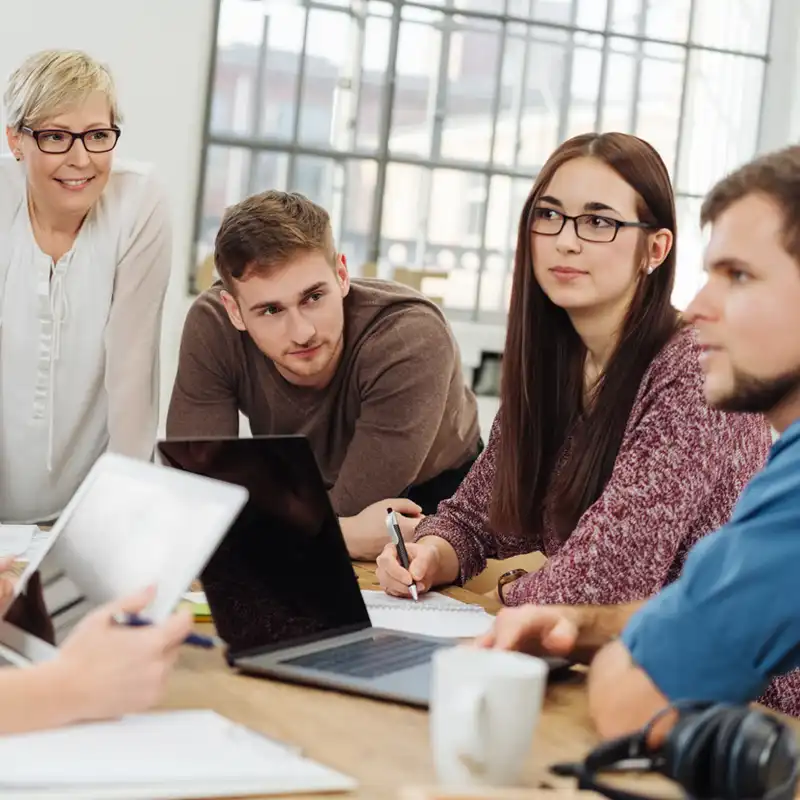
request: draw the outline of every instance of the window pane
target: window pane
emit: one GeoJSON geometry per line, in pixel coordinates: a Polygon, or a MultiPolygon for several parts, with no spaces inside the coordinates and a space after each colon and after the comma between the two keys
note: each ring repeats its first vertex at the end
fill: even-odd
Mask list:
{"type": "Polygon", "coordinates": [[[606,0],[533,0],[533,19],[538,22],[549,22],[564,25],[575,23],[578,27],[602,30],[605,19],[606,0]]]}
{"type": "Polygon", "coordinates": [[[484,273],[481,282],[482,307],[495,311],[502,306],[505,284],[504,265],[508,256],[504,247],[501,253],[482,252],[480,247],[485,215],[492,214],[495,219],[486,218],[488,247],[490,235],[496,238],[497,228],[515,217],[519,212],[514,210],[502,217],[503,203],[512,204],[518,199],[508,195],[508,179],[504,185],[495,183],[501,178],[495,178],[491,200],[487,195],[486,176],[449,170],[435,170],[432,175],[431,200],[428,224],[428,243],[426,262],[447,269],[447,282],[441,290],[445,308],[471,311],[475,308],[478,289],[478,275],[482,265],[484,273]],[[503,188],[506,188],[505,197],[501,197],[503,188]],[[490,234],[490,224],[495,230],[490,234]]]}
{"type": "Polygon", "coordinates": [[[496,14],[504,12],[503,4],[503,0],[455,0],[454,5],[456,9],[462,9],[468,11],[474,11],[492,13],[496,14]]]}
{"type": "Polygon", "coordinates": [[[285,191],[289,159],[288,154],[276,152],[260,152],[255,158],[255,169],[250,172],[250,186],[242,197],[269,190],[285,191]]]}
{"type": "Polygon", "coordinates": [[[764,63],[759,60],[725,55],[712,52],[694,50],[689,53],[690,77],[686,102],[686,116],[682,123],[682,154],[678,172],[677,189],[690,194],[702,194],[729,170],[747,161],[755,151],[763,78],[764,63]]]}
{"type": "Polygon", "coordinates": [[[381,238],[381,253],[391,266],[405,266],[423,263],[426,239],[425,215],[430,196],[429,181],[429,172],[419,167],[409,165],[390,163],[387,169],[386,189],[384,197],[381,238]]]}
{"type": "Polygon", "coordinates": [[[251,166],[251,152],[243,148],[232,148],[211,145],[208,149],[206,160],[205,187],[201,225],[200,241],[212,244],[225,210],[229,206],[243,199],[251,166]]]}
{"type": "Polygon", "coordinates": [[[298,156],[296,160],[293,178],[287,189],[291,191],[296,191],[304,195],[309,199],[329,210],[333,199],[333,192],[334,182],[333,167],[335,162],[331,159],[305,155],[298,156]]]}
{"type": "Polygon", "coordinates": [[[246,0],[224,0],[220,10],[220,21],[217,36],[217,59],[211,106],[211,129],[218,132],[232,132],[245,134],[251,131],[257,71],[263,32],[263,12],[259,6],[246,0]]]}
{"type": "Polygon", "coordinates": [[[344,206],[339,208],[334,207],[331,212],[337,223],[335,233],[339,247],[346,255],[351,274],[356,275],[363,275],[363,266],[369,259],[369,237],[371,229],[377,172],[377,163],[373,161],[350,161],[343,167],[339,167],[340,173],[345,182],[342,194],[344,206]]]}
{"type": "Polygon", "coordinates": [[[641,64],[640,93],[635,133],[652,144],[661,156],[674,180],[674,168],[680,119],[681,91],[683,77],[685,52],[683,48],[666,45],[646,44],[641,64]]]}
{"type": "Polygon", "coordinates": [[[594,30],[602,30],[605,28],[607,12],[607,5],[610,0],[574,0],[578,5],[576,23],[578,27],[594,30]]]}
{"type": "Polygon", "coordinates": [[[351,128],[350,119],[355,113],[353,89],[356,77],[353,73],[354,63],[353,54],[356,43],[357,30],[348,14],[319,10],[310,10],[308,33],[304,63],[304,75],[300,114],[299,140],[305,143],[332,145],[341,149],[348,149],[347,133],[351,128]],[[332,47],[331,42],[336,42],[337,46],[332,47]]]}
{"type": "Polygon", "coordinates": [[[526,19],[531,19],[533,16],[536,0],[508,0],[507,14],[526,19]]]}
{"type": "Polygon", "coordinates": [[[371,16],[366,19],[363,46],[362,66],[356,126],[356,144],[358,148],[373,151],[379,148],[381,112],[386,84],[391,28],[391,21],[382,17],[371,16]]]}
{"type": "Polygon", "coordinates": [[[642,23],[642,7],[643,0],[614,0],[611,28],[616,33],[639,34],[642,23]]]}
{"type": "Polygon", "coordinates": [[[529,59],[533,45],[530,35],[531,27],[526,25],[513,25],[508,26],[505,46],[495,144],[493,159],[496,164],[510,166],[514,164],[514,157],[519,145],[519,131],[518,127],[525,106],[523,93],[522,76],[526,59],[529,59]]]}
{"type": "MultiPolygon", "coordinates": [[[[473,248],[479,245],[480,231],[474,226],[470,228],[470,206],[480,203],[485,202],[483,186],[484,177],[478,174],[467,173],[454,170],[439,169],[433,171],[432,175],[430,208],[427,219],[428,240],[432,244],[440,244],[462,248],[473,248]]],[[[475,215],[471,215],[474,224],[475,215]]]]}
{"type": "Polygon", "coordinates": [[[638,80],[637,69],[637,58],[635,54],[628,54],[636,47],[635,43],[628,40],[611,37],[609,41],[608,60],[605,82],[604,105],[602,117],[602,130],[607,131],[630,131],[638,80]]]}
{"type": "Polygon", "coordinates": [[[498,24],[485,25],[481,27],[464,25],[460,18],[455,18],[453,31],[450,35],[450,44],[447,83],[447,100],[442,134],[441,157],[464,161],[488,162],[493,122],[493,107],[496,78],[499,66],[501,28],[498,24]]]}
{"type": "Polygon", "coordinates": [[[750,158],[755,151],[771,8],[770,0],[425,0],[410,4],[402,0],[221,0],[203,201],[198,226],[203,270],[225,207],[249,194],[269,188],[297,189],[329,209],[337,243],[356,276],[378,248],[378,275],[416,283],[460,318],[497,318],[507,307],[519,215],[534,178],[548,156],[565,138],[596,129],[630,131],[649,141],[663,157],[679,195],[680,245],[675,302],[685,307],[701,282],[702,241],[697,225],[698,199],[721,175],[750,158]],[[371,242],[379,153],[389,151],[379,242],[371,242]],[[477,171],[397,164],[393,156],[472,162],[477,171]],[[381,141],[384,103],[395,66],[389,142],[381,141]],[[236,136],[270,139],[269,149],[231,148],[226,142],[236,136]],[[397,7],[401,18],[396,65],[388,63],[397,7]],[[743,50],[751,56],[709,51],[704,48],[743,50]],[[529,175],[522,179],[496,174],[498,169],[529,175]],[[350,158],[353,150],[375,155],[375,159],[350,158]],[[285,142],[286,152],[273,152],[275,139],[285,142]],[[512,23],[475,15],[512,16],[512,23]]]}
{"type": "Polygon", "coordinates": [[[708,46],[765,54],[767,49],[771,4],[770,0],[695,0],[695,13],[693,38],[696,43],[708,46]]]}
{"type": "Polygon", "coordinates": [[[678,309],[685,309],[706,280],[703,268],[703,256],[704,242],[699,223],[699,216],[702,199],[680,197],[676,198],[676,207],[678,227],[677,267],[673,303],[678,309]]]}
{"type": "MultiPolygon", "coordinates": [[[[433,121],[441,43],[441,33],[437,28],[404,20],[401,23],[398,46],[396,84],[393,107],[392,127],[389,144],[392,152],[430,157],[431,145],[431,128],[433,121]]],[[[436,17],[441,22],[441,14],[436,17]]]]}
{"type": "Polygon", "coordinates": [[[572,69],[568,115],[564,139],[594,130],[597,104],[599,100],[603,40],[601,36],[593,34],[589,36],[576,36],[576,44],[572,51],[572,69]]]}
{"type": "Polygon", "coordinates": [[[538,169],[558,143],[559,123],[563,92],[569,90],[569,86],[564,87],[564,77],[567,73],[569,54],[569,34],[559,31],[540,28],[535,30],[535,44],[531,49],[527,73],[527,88],[520,143],[519,163],[522,168],[538,169]]]}
{"type": "Polygon", "coordinates": [[[215,238],[226,208],[242,199],[251,170],[251,151],[241,148],[233,148],[210,145],[206,151],[205,184],[201,214],[198,224],[196,244],[196,259],[193,270],[194,283],[197,291],[202,291],[209,287],[216,278],[216,272],[213,265],[213,254],[215,238]]]}
{"type": "Polygon", "coordinates": [[[223,0],[218,38],[218,54],[212,105],[212,131],[258,134],[290,139],[293,132],[295,97],[302,47],[305,10],[288,4],[265,6],[245,0],[223,0]],[[259,64],[262,59],[261,96],[257,98],[259,64]],[[266,35],[266,52],[260,52],[266,35]],[[261,119],[258,125],[259,105],[261,119]]]}
{"type": "Polygon", "coordinates": [[[645,5],[646,22],[644,35],[661,39],[669,39],[679,41],[686,41],[688,36],[689,19],[691,0],[672,0],[668,3],[664,3],[663,0],[646,0],[645,5]]]}
{"type": "Polygon", "coordinates": [[[506,176],[494,176],[491,182],[487,212],[486,258],[481,281],[479,307],[481,311],[506,313],[510,296],[514,263],[514,255],[517,241],[519,218],[533,183],[532,180],[513,179],[506,176]]]}

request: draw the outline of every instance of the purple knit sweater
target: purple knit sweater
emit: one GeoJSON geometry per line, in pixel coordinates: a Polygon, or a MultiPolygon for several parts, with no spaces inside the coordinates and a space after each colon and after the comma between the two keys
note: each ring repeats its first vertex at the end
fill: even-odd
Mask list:
{"type": "Polygon", "coordinates": [[[484,570],[487,558],[504,558],[541,550],[549,559],[543,568],[520,579],[504,591],[508,604],[615,604],[647,598],[677,577],[687,552],[700,537],[725,524],[744,485],[764,464],[772,442],[769,427],[761,416],[723,413],[710,409],[703,398],[698,346],[692,328],[683,328],[658,354],[643,377],[611,476],[600,498],[584,513],[566,542],[561,542],[547,514],[540,534],[530,539],[511,532],[496,534],[489,529],[488,512],[499,439],[499,419],[495,420],[488,444],[454,496],[440,504],[436,514],[419,523],[415,539],[434,534],[449,541],[459,556],[462,583],[484,570]]]}

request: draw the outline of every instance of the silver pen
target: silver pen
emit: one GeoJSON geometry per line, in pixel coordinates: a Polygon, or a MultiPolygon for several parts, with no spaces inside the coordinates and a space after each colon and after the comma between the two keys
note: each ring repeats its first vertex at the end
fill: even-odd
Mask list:
{"type": "MultiPolygon", "coordinates": [[[[403,537],[398,523],[396,514],[392,508],[387,508],[386,526],[390,537],[396,548],[400,562],[405,569],[409,570],[410,561],[403,537]]],[[[419,599],[416,585],[412,582],[409,587],[412,598],[416,601],[419,599]]]]}

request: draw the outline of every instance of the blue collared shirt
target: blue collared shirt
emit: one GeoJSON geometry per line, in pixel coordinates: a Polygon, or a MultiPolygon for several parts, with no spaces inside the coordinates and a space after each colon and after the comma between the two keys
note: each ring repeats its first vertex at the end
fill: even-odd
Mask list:
{"type": "Polygon", "coordinates": [[[800,420],[774,444],[765,468],[746,486],[728,524],[699,541],[688,556],[681,577],[644,605],[630,620],[621,637],[632,656],[670,702],[689,700],[742,703],[757,699],[770,679],[800,666],[800,456],[800,420]]]}

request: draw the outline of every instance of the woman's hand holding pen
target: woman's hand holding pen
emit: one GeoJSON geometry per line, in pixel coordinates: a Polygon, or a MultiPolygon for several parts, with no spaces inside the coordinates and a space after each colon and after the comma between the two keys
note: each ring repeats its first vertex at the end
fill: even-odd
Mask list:
{"type": "Polygon", "coordinates": [[[437,548],[423,539],[417,543],[407,543],[406,548],[409,559],[408,571],[403,567],[398,556],[397,549],[393,543],[387,544],[377,559],[377,569],[376,574],[381,586],[387,594],[402,597],[411,597],[410,586],[415,584],[419,595],[431,589],[439,567],[439,552],[437,548]]]}

